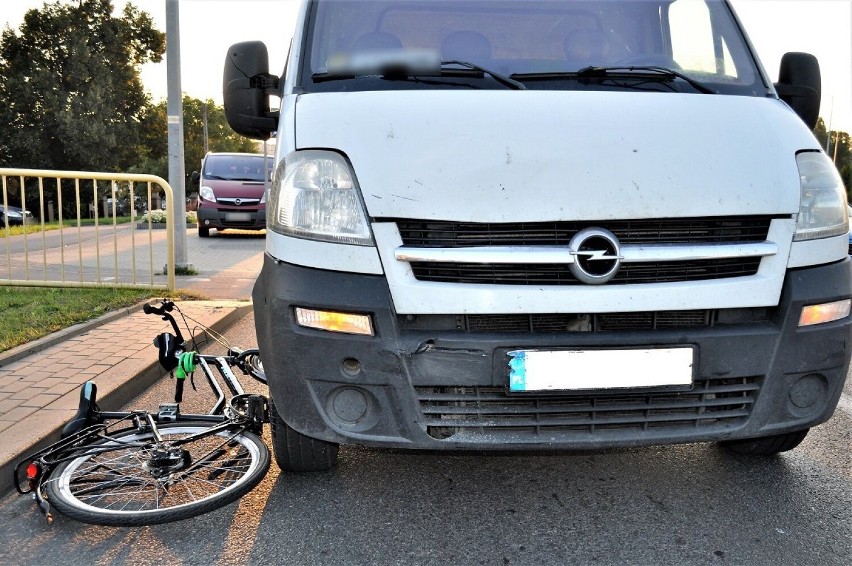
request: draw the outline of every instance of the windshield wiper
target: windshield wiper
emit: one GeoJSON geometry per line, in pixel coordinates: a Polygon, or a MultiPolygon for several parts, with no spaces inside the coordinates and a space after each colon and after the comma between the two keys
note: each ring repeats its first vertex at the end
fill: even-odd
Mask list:
{"type": "Polygon", "coordinates": [[[719,94],[719,92],[696,80],[681,72],[666,67],[656,66],[626,66],[622,67],[614,66],[610,67],[590,66],[581,69],[576,72],[576,76],[581,77],[607,77],[620,73],[650,73],[657,75],[661,78],[678,78],[688,83],[696,90],[705,94],[719,94]]]}
{"type": "Polygon", "coordinates": [[[444,66],[449,65],[456,65],[485,74],[489,75],[498,82],[510,88],[517,90],[527,90],[526,86],[522,83],[514,79],[476,64],[467,61],[457,60],[441,61],[441,71],[444,72],[444,66]]]}
{"type": "Polygon", "coordinates": [[[315,73],[311,77],[314,82],[323,82],[353,79],[365,77],[379,77],[391,80],[397,80],[415,77],[466,77],[473,73],[491,76],[496,81],[512,89],[519,90],[526,90],[526,85],[514,79],[471,62],[459,60],[442,61],[430,68],[408,66],[404,64],[388,64],[370,69],[344,69],[321,73],[315,73]],[[445,68],[451,65],[455,65],[463,69],[457,69],[445,68]]]}

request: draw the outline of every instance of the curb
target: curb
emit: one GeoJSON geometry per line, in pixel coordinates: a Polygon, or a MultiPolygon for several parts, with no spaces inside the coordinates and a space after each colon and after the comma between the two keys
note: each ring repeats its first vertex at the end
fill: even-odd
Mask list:
{"type": "MultiPolygon", "coordinates": [[[[142,393],[163,377],[165,373],[160,366],[158,360],[154,359],[151,363],[145,366],[111,390],[98,390],[98,404],[102,407],[121,407],[142,393]]],[[[35,438],[32,443],[10,460],[5,462],[0,462],[0,498],[16,492],[14,484],[14,466],[23,458],[59,440],[66,422],[60,422],[41,438],[35,438]]],[[[41,340],[53,339],[52,343],[37,345],[26,353],[13,352],[19,358],[43,350],[64,339],[81,334],[99,325],[140,310],[144,303],[112,312],[97,319],[83,323],[48,336],[41,340]]],[[[222,333],[249,313],[253,307],[250,301],[233,309],[208,327],[214,332],[222,333]]],[[[5,363],[11,363],[11,355],[0,358],[0,367],[5,363]]],[[[200,339],[206,339],[210,335],[206,329],[196,336],[200,339]]],[[[78,389],[67,394],[76,397],[80,394],[78,389]]]]}

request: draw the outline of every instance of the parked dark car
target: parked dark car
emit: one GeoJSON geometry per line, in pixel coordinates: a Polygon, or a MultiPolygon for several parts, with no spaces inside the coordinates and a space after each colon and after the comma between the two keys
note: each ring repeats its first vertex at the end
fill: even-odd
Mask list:
{"type": "Polygon", "coordinates": [[[10,206],[5,207],[0,204],[0,227],[5,227],[7,224],[7,217],[8,219],[8,225],[22,225],[31,223],[33,220],[33,214],[29,211],[24,212],[21,208],[10,206]]]}

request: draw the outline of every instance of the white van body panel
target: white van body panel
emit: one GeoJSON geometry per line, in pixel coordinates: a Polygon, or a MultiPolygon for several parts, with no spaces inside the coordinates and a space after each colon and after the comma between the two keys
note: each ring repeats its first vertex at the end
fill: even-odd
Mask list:
{"type": "Polygon", "coordinates": [[[799,208],[795,153],[802,150],[818,150],[813,137],[784,103],[770,99],[674,93],[659,97],[637,92],[438,92],[377,92],[289,95],[282,99],[278,159],[297,149],[329,148],[344,153],[352,163],[369,215],[380,221],[373,228],[378,248],[316,242],[270,233],[266,249],[276,259],[308,267],[368,274],[387,273],[397,309],[402,313],[471,312],[572,312],[579,308],[609,311],[692,308],[727,308],[776,304],[784,273],[781,264],[797,267],[842,259],[846,252],[845,237],[832,246],[791,241],[794,223],[776,221],[773,232],[779,253],[743,288],[741,279],[681,284],[661,296],[657,286],[647,285],[625,297],[617,287],[560,289],[449,285],[415,281],[408,264],[393,258],[400,238],[392,224],[381,224],[382,217],[491,222],[630,219],[751,214],[795,215],[799,208]],[[475,142],[474,159],[463,159],[475,142]],[[577,129],[595,135],[576,136],[577,129]],[[551,148],[552,155],[542,154],[542,147],[551,148]]]}
{"type": "Polygon", "coordinates": [[[494,222],[702,217],[747,214],[796,214],[800,204],[795,152],[805,149],[820,149],[799,118],[779,101],[760,98],[669,93],[663,96],[645,93],[477,91],[405,92],[326,93],[300,96],[296,105],[296,144],[299,149],[330,148],[343,152],[352,162],[369,215],[374,218],[410,218],[494,222]]]}

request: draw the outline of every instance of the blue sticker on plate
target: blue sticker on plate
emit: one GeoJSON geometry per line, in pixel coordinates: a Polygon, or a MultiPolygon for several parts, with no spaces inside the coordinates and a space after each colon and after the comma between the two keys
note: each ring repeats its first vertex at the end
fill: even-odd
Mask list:
{"type": "Polygon", "coordinates": [[[509,362],[510,374],[509,372],[510,391],[526,391],[526,352],[522,351],[512,351],[507,353],[511,358],[509,362]]]}

